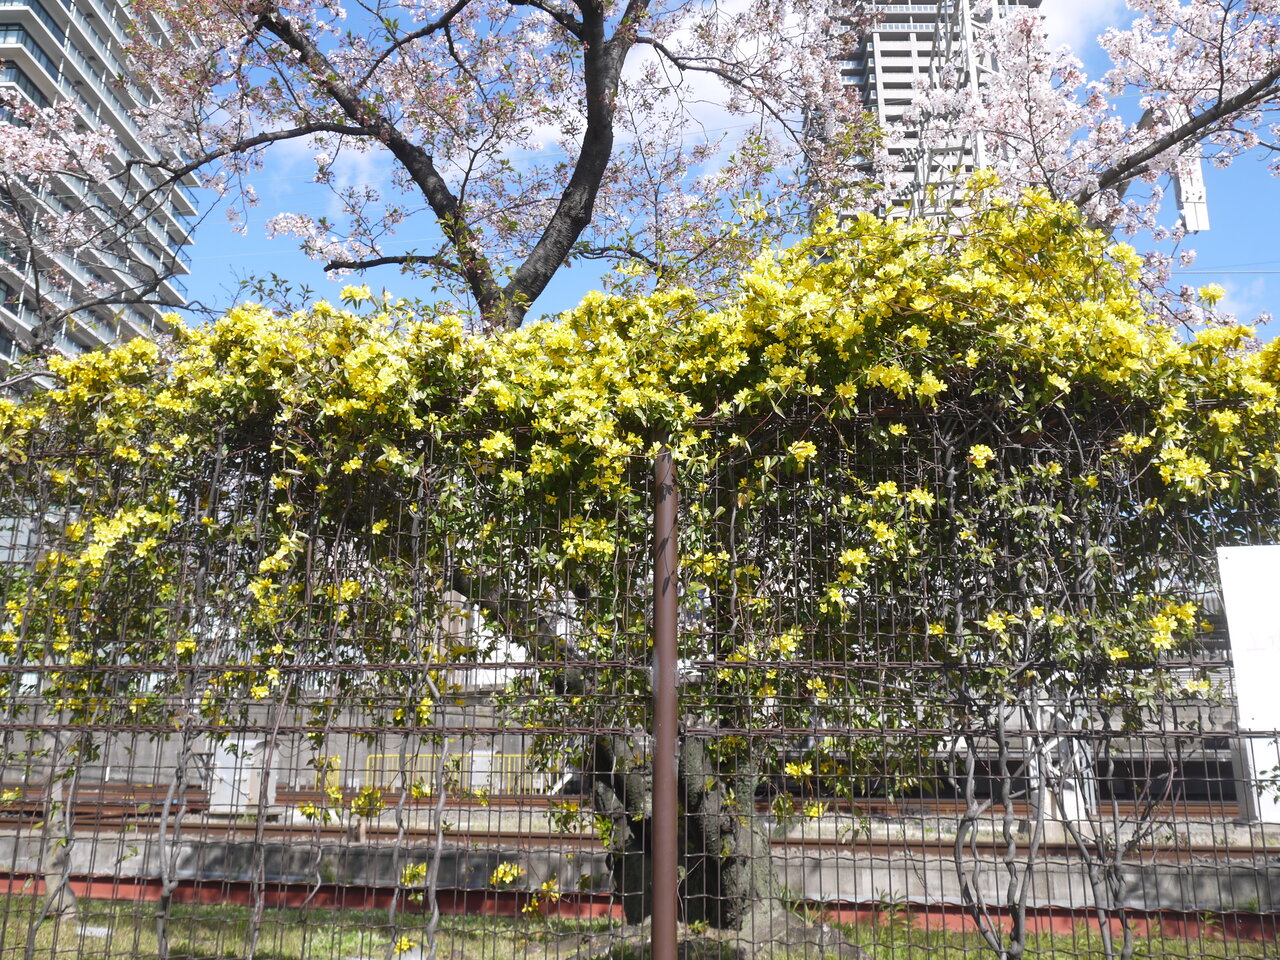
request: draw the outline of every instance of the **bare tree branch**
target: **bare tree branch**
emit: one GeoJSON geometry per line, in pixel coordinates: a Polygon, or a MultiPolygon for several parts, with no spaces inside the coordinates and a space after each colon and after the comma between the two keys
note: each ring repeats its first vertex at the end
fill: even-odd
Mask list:
{"type": "Polygon", "coordinates": [[[130,158],[125,165],[126,170],[136,167],[140,167],[164,170],[169,176],[165,182],[152,188],[149,193],[168,187],[212,162],[224,157],[245,152],[255,147],[277,142],[301,138],[319,133],[333,133],[351,136],[369,137],[374,132],[368,127],[321,121],[314,121],[283,130],[264,132],[229,143],[205,153],[198,158],[176,167],[162,160],[143,158],[130,158]]]}
{"type": "Polygon", "coordinates": [[[457,0],[454,4],[439,17],[427,24],[399,38],[389,45],[374,61],[366,71],[355,83],[356,87],[363,87],[388,58],[403,47],[415,41],[447,28],[454,18],[465,9],[472,0],[457,0]]]}
{"type": "Polygon", "coordinates": [[[412,266],[422,264],[456,274],[460,273],[458,265],[449,260],[440,256],[410,253],[406,254],[382,256],[359,260],[333,260],[326,263],[323,269],[327,272],[339,270],[364,270],[380,266],[393,265],[412,266]]]}
{"type": "MultiPolygon", "coordinates": [[[[645,35],[635,37],[635,43],[649,46],[681,72],[698,72],[715,76],[730,86],[738,88],[754,95],[758,93],[745,78],[729,69],[731,62],[722,58],[705,56],[689,57],[677,53],[655,38],[645,35]]],[[[756,96],[758,103],[802,149],[806,146],[803,138],[793,129],[795,125],[764,97],[756,96]]]]}
{"type": "Polygon", "coordinates": [[[599,260],[626,258],[642,263],[653,271],[655,275],[661,277],[665,272],[664,266],[654,258],[631,246],[621,245],[603,245],[599,246],[580,246],[576,249],[574,254],[577,258],[599,260]]]}
{"type": "Polygon", "coordinates": [[[351,85],[340,79],[341,74],[309,36],[301,32],[288,18],[274,14],[263,14],[258,22],[299,57],[302,65],[312,73],[315,82],[355,124],[366,127],[387,146],[427,199],[446,237],[457,253],[460,270],[484,314],[489,317],[502,310],[504,293],[495,280],[493,268],[481,251],[480,239],[467,221],[458,201],[435,166],[432,157],[420,146],[410,141],[394,123],[364,100],[351,85]]]}

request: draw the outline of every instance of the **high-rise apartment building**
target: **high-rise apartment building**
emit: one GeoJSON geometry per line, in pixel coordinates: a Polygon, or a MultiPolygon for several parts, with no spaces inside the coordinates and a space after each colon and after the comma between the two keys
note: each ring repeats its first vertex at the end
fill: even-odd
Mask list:
{"type": "MultiPolygon", "coordinates": [[[[977,132],[956,131],[946,117],[915,116],[903,123],[918,84],[947,83],[951,88],[970,89],[1000,81],[999,51],[980,51],[974,40],[975,30],[1015,8],[1039,9],[1043,0],[992,0],[980,5],[977,0],[941,0],[921,3],[910,0],[885,0],[872,5],[879,18],[865,33],[841,66],[845,83],[856,89],[865,108],[873,112],[890,132],[887,148],[890,168],[903,183],[894,192],[894,211],[924,216],[942,216],[955,209],[960,197],[958,189],[973,171],[992,162],[977,132]],[[953,131],[947,138],[920,136],[929,124],[953,131]]],[[[1199,151],[1188,153],[1172,178],[1182,226],[1191,233],[1209,229],[1208,205],[1199,151]]],[[[1150,110],[1138,126],[1149,121],[1150,110]]]]}
{"type": "MultiPolygon", "coordinates": [[[[977,0],[943,0],[925,3],[908,0],[886,0],[872,5],[879,18],[863,35],[841,66],[845,82],[856,89],[865,108],[873,112],[886,127],[897,130],[886,145],[894,165],[909,181],[901,194],[903,205],[910,203],[918,213],[947,209],[950,190],[986,160],[981,142],[975,137],[959,136],[926,149],[921,144],[919,127],[914,123],[899,128],[919,82],[936,83],[945,75],[951,84],[974,85],[990,82],[999,68],[993,57],[980,57],[973,41],[977,0]]],[[[1039,8],[1041,0],[991,0],[982,18],[1004,16],[1011,7],[1039,8]]]]}
{"type": "MultiPolygon", "coordinates": [[[[56,317],[100,291],[154,287],[148,298],[157,302],[83,309],[54,330],[57,349],[70,354],[117,341],[151,335],[164,329],[163,304],[181,304],[185,292],[177,276],[188,272],[184,249],[196,210],[194,198],[185,184],[158,192],[146,166],[135,166],[129,176],[92,184],[73,177],[60,178],[52,188],[0,198],[0,202],[42,204],[46,210],[89,209],[102,225],[93,242],[73,257],[32,244],[6,243],[0,258],[0,371],[30,347],[33,330],[43,317],[56,317]],[[37,287],[33,277],[54,268],[66,279],[61,290],[37,287]]],[[[61,100],[73,103],[86,129],[110,130],[121,144],[117,170],[130,158],[156,158],[129,112],[147,103],[146,86],[128,73],[123,61],[131,15],[123,0],[0,0],[0,88],[8,102],[24,100],[42,107],[61,100]]]]}

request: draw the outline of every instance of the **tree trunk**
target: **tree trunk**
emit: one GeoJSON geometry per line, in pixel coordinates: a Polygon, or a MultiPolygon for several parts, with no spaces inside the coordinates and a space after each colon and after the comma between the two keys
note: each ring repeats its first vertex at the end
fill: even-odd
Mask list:
{"type": "MultiPolygon", "coordinates": [[[[681,852],[680,919],[685,923],[703,923],[718,929],[740,929],[749,914],[763,903],[778,901],[779,887],[773,872],[768,839],[754,817],[754,797],[760,774],[754,769],[735,769],[730,777],[720,774],[704,740],[686,739],[681,745],[678,771],[682,829],[678,840],[681,852]]],[[[651,912],[652,846],[652,771],[644,744],[633,739],[612,737],[596,739],[592,796],[596,813],[605,819],[612,877],[628,924],[641,923],[651,912]]]]}
{"type": "MultiPolygon", "coordinates": [[[[828,925],[807,923],[791,912],[783,897],[783,888],[774,871],[769,841],[763,821],[755,815],[755,795],[762,775],[757,765],[738,756],[720,768],[704,740],[685,738],[681,743],[679,761],[681,879],[679,889],[679,919],[686,925],[705,925],[710,932],[705,938],[720,943],[719,955],[744,960],[762,958],[866,957],[828,925]]],[[[596,814],[603,822],[615,895],[621,900],[627,925],[643,924],[652,911],[652,770],[645,741],[639,738],[600,737],[593,746],[591,793],[596,814]]]]}
{"type": "Polygon", "coordinates": [[[683,803],[681,850],[684,878],[681,887],[682,914],[686,923],[701,922],[718,929],[741,929],[748,917],[764,903],[779,905],[780,886],[774,873],[768,839],[755,818],[755,801],[760,775],[756,765],[738,763],[730,776],[718,770],[705,740],[686,738],[681,745],[679,761],[680,793],[683,803]]]}
{"type": "Polygon", "coordinates": [[[71,852],[74,839],[73,809],[84,743],[78,735],[70,734],[60,725],[51,735],[46,782],[47,788],[40,841],[40,869],[43,876],[45,892],[41,905],[33,914],[27,931],[25,957],[30,960],[36,956],[39,928],[48,919],[55,919],[55,945],[66,942],[78,936],[79,916],[77,899],[70,885],[72,866],[71,852]]]}
{"type": "Polygon", "coordinates": [[[615,893],[621,901],[627,924],[640,924],[651,913],[652,848],[650,827],[652,820],[652,777],[643,746],[628,738],[615,736],[597,738],[594,745],[591,795],[594,807],[608,834],[605,840],[615,893]]]}

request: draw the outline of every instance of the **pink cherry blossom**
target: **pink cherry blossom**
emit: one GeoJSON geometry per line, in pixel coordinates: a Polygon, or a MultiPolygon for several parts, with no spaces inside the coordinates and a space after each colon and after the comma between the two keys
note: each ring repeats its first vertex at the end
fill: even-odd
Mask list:
{"type": "MultiPolygon", "coordinates": [[[[557,271],[582,260],[628,264],[613,284],[692,284],[708,291],[766,244],[792,237],[822,205],[847,210],[883,205],[907,180],[880,133],[839,78],[839,63],[874,14],[874,4],[831,5],[810,0],[366,0],[353,7],[334,0],[134,0],[135,33],[129,61],[149,98],[132,119],[161,160],[132,160],[103,134],[78,132],[62,107],[31,115],[25,127],[0,124],[0,174],[37,183],[48,171],[92,180],[144,173],[160,186],[193,177],[229,201],[234,219],[255,203],[254,183],[266,152],[290,141],[310,152],[313,179],[334,191],[329,211],[291,210],[268,223],[336,272],[395,267],[471,304],[486,327],[517,327],[557,271]],[[386,174],[362,179],[340,173],[363,165],[386,174]]],[[[922,143],[944,143],[960,130],[979,136],[1009,192],[1036,186],[1076,203],[1100,227],[1177,243],[1185,231],[1161,212],[1169,176],[1199,158],[1226,165],[1248,150],[1275,150],[1280,67],[1280,0],[1130,0],[1137,22],[1102,38],[1113,68],[1091,81],[1069,49],[1048,50],[1038,16],[1019,8],[977,32],[979,54],[998,54],[1001,81],[971,89],[954,72],[919,97],[907,120],[923,125],[922,143]]],[[[54,278],[58,257],[101,239],[92,211],[74,207],[21,224],[10,210],[6,238],[38,244],[54,278]]],[[[1192,317],[1184,297],[1162,295],[1173,260],[1162,253],[1147,259],[1152,298],[1174,317],[1192,317]]]]}

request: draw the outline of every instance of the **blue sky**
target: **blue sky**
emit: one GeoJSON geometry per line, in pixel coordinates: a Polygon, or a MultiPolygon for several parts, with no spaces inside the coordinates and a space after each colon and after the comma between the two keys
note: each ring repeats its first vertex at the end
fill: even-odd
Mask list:
{"type": "MultiPolygon", "coordinates": [[[[1252,322],[1260,312],[1280,313],[1280,243],[1275,242],[1276,224],[1280,223],[1280,179],[1272,177],[1266,169],[1267,156],[1260,151],[1254,156],[1245,156],[1223,172],[1204,164],[1209,211],[1210,229],[1188,237],[1181,246],[1197,251],[1196,262],[1187,270],[1175,270],[1174,281],[1197,287],[1212,282],[1219,283],[1229,292],[1220,307],[1235,314],[1243,322],[1252,322]]],[[[1123,0],[1042,0],[1053,42],[1069,44],[1080,56],[1090,77],[1099,78],[1110,63],[1093,40],[1108,27],[1126,25],[1131,16],[1123,0]]],[[[1259,330],[1259,337],[1270,340],[1280,332],[1280,320],[1259,330]]],[[[1172,218],[1172,190],[1166,203],[1172,218]]],[[[1133,239],[1134,245],[1141,247],[1141,237],[1133,239]]]]}
{"type": "MultiPolygon", "coordinates": [[[[302,145],[269,153],[265,170],[253,180],[263,203],[249,212],[244,235],[232,231],[221,209],[213,209],[196,231],[187,286],[190,298],[222,309],[234,302],[237,283],[244,277],[274,273],[313,288],[316,298],[334,298],[344,283],[365,282],[400,296],[430,296],[425,283],[403,276],[390,267],[336,281],[327,278],[319,264],[301,255],[288,237],[267,238],[263,225],[271,216],[284,211],[325,212],[334,203],[329,189],[311,182],[314,168],[302,145]]],[[[1280,220],[1280,181],[1268,175],[1263,156],[1240,159],[1226,171],[1205,167],[1211,230],[1189,237],[1183,244],[1199,253],[1194,266],[1177,272],[1174,279],[1196,287],[1217,281],[1229,292],[1222,306],[1249,322],[1261,311],[1280,312],[1280,246],[1273,237],[1280,220]]],[[[1043,0],[1053,41],[1069,43],[1081,56],[1090,76],[1101,76],[1107,61],[1091,38],[1109,26],[1123,24],[1128,16],[1123,0],[1043,0]]],[[[562,271],[535,306],[535,313],[553,313],[571,306],[599,282],[599,270],[589,264],[562,271]]],[[[386,160],[366,154],[341,172],[352,181],[381,179],[386,160]]],[[[1266,340],[1275,336],[1280,322],[1258,332],[1266,340]]]]}

